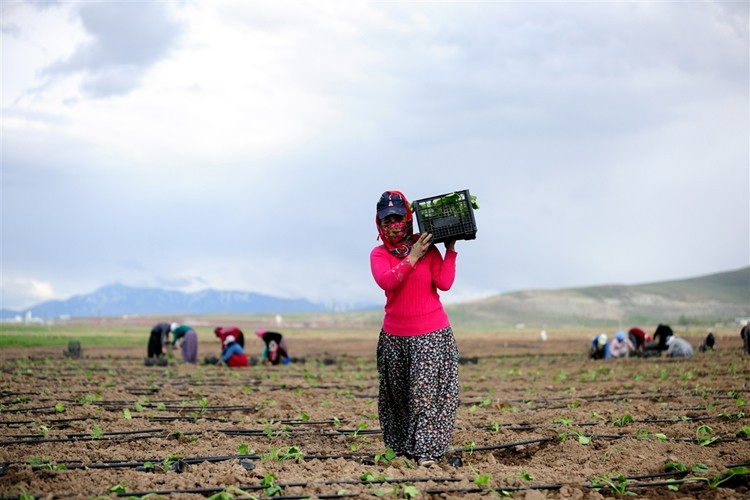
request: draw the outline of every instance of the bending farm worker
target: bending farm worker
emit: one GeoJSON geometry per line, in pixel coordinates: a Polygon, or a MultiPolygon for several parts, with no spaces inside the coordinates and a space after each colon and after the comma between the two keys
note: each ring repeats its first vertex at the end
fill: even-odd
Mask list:
{"type": "Polygon", "coordinates": [[[224,347],[221,358],[223,363],[231,367],[244,367],[248,366],[248,358],[242,347],[233,335],[228,335],[224,341],[224,347]]]}
{"type": "Polygon", "coordinates": [[[265,343],[265,345],[260,361],[268,365],[289,364],[291,360],[286,340],[281,333],[271,331],[267,331],[263,329],[258,329],[255,334],[265,343]]]}
{"type": "Polygon", "coordinates": [[[197,363],[198,353],[198,344],[197,333],[189,325],[180,325],[176,323],[172,323],[170,328],[173,336],[173,340],[172,344],[176,346],[179,341],[180,345],[183,361],[189,363],[193,364],[197,363]]]}

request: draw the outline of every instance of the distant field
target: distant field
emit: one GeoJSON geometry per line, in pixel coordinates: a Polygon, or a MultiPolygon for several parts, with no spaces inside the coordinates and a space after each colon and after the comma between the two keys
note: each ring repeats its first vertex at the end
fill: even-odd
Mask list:
{"type": "MultiPolygon", "coordinates": [[[[236,325],[248,334],[247,349],[250,354],[261,348],[260,341],[256,345],[252,332],[259,327],[280,331],[286,336],[295,356],[323,356],[330,354],[368,355],[374,352],[380,325],[369,318],[360,318],[356,321],[331,321],[330,317],[319,316],[314,318],[302,316],[291,318],[279,327],[266,318],[237,316],[232,318],[200,317],[189,321],[198,334],[201,354],[208,353],[215,354],[219,347],[212,330],[218,325],[236,325]]],[[[66,347],[71,340],[79,340],[84,348],[103,348],[124,347],[123,354],[140,356],[145,354],[151,326],[160,320],[153,318],[140,318],[136,320],[108,320],[83,324],[75,322],[53,325],[0,324],[0,349],[15,350],[27,348],[66,347]]],[[[544,328],[549,338],[548,342],[541,342],[539,328],[507,326],[468,325],[456,320],[453,325],[457,341],[463,356],[520,354],[524,353],[585,352],[590,339],[599,332],[606,332],[612,337],[616,330],[607,326],[555,327],[544,328]]],[[[696,347],[703,339],[709,327],[672,325],[676,334],[686,338],[696,347]]],[[[721,343],[734,342],[739,338],[738,327],[712,328],[721,343]]],[[[643,326],[649,332],[656,326],[643,326]]]]}
{"type": "Polygon", "coordinates": [[[0,328],[0,348],[8,347],[66,346],[70,340],[82,340],[88,345],[124,345],[128,346],[147,343],[148,330],[144,333],[143,329],[133,326],[107,326],[71,324],[61,325],[39,325],[3,324],[0,328]]]}

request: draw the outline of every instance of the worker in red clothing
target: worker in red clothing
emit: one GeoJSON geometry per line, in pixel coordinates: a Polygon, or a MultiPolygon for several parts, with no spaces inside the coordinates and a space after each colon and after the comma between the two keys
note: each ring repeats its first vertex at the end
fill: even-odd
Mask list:
{"type": "Polygon", "coordinates": [[[224,347],[221,358],[223,363],[231,367],[246,367],[249,365],[247,356],[242,347],[233,335],[227,335],[224,341],[224,347]]]}
{"type": "Polygon", "coordinates": [[[222,347],[225,345],[226,338],[230,335],[232,335],[237,343],[244,349],[245,344],[244,335],[242,331],[238,327],[234,326],[217,326],[214,331],[215,335],[220,339],[222,347]]]}
{"type": "Polygon", "coordinates": [[[635,347],[634,355],[639,355],[644,351],[646,343],[646,334],[641,328],[637,327],[632,327],[628,332],[628,337],[635,347]]]}

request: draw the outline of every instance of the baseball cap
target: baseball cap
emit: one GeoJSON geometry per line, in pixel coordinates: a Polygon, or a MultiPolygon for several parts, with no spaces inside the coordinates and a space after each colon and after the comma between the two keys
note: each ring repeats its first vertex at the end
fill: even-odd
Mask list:
{"type": "Polygon", "coordinates": [[[401,216],[405,216],[407,211],[403,197],[399,194],[386,191],[381,196],[377,204],[377,216],[381,219],[393,214],[401,216]]]}

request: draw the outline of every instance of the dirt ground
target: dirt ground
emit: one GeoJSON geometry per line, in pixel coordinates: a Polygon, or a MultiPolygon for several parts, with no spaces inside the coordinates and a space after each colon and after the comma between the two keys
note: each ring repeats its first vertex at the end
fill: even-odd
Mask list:
{"type": "MultiPolygon", "coordinates": [[[[5,498],[71,498],[159,496],[173,498],[232,497],[331,498],[485,498],[501,495],[524,499],[594,499],[632,493],[644,499],[750,499],[750,422],[745,401],[750,391],[750,357],[742,353],[738,330],[718,331],[718,349],[683,361],[658,358],[592,361],[585,355],[592,332],[550,334],[544,343],[536,332],[470,334],[455,332],[461,353],[461,403],[449,453],[441,463],[429,468],[419,467],[402,457],[389,457],[383,445],[377,417],[378,380],[374,360],[376,333],[286,332],[293,355],[306,361],[282,367],[230,369],[221,366],[187,365],[174,360],[167,366],[145,366],[146,337],[142,348],[97,348],[84,345],[81,359],[66,357],[60,348],[4,349],[0,351],[2,378],[0,389],[0,490],[5,498]]],[[[200,357],[218,354],[218,340],[201,336],[200,357]]],[[[697,334],[688,338],[696,348],[700,340],[697,334]]]]}

